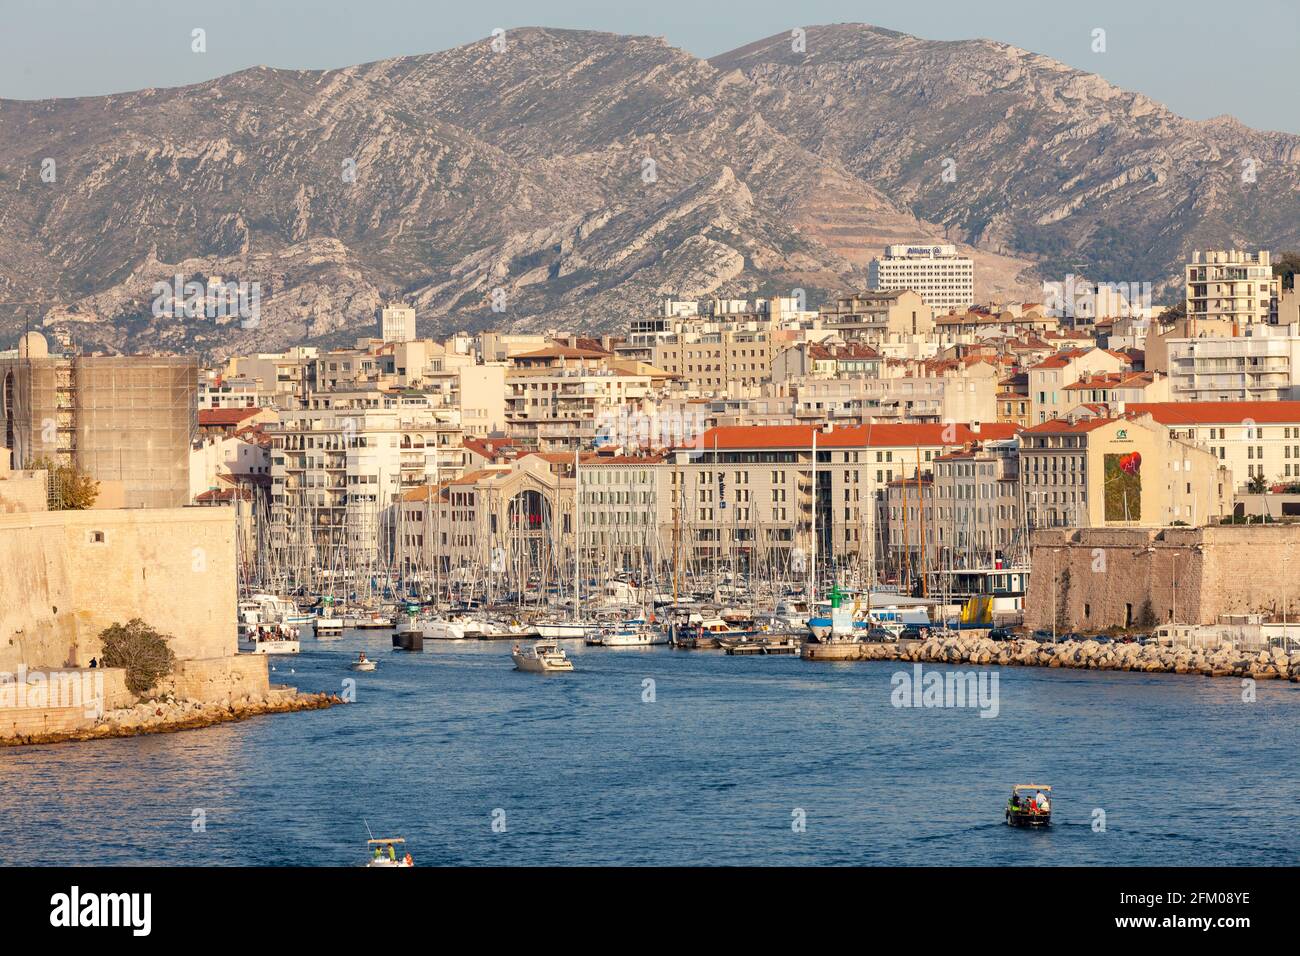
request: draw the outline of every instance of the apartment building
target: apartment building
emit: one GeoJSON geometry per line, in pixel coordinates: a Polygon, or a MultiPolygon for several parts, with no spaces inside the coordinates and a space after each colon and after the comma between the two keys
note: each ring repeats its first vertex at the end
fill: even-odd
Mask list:
{"type": "Polygon", "coordinates": [[[1257,477],[1271,484],[1300,480],[1300,401],[1242,402],[1224,402],[1210,401],[1127,405],[1127,412],[1148,415],[1169,429],[1179,439],[1194,443],[1205,449],[1230,471],[1240,486],[1257,477]]]}
{"type": "Polygon", "coordinates": [[[359,391],[313,395],[309,408],[281,411],[281,423],[263,428],[271,441],[270,517],[272,550],[285,565],[300,571],[365,567],[379,558],[381,519],[398,494],[444,475],[456,475],[463,466],[460,424],[455,413],[438,412],[425,395],[359,391]]]}
{"type": "Polygon", "coordinates": [[[1032,427],[1020,435],[1020,465],[1025,515],[1031,527],[1068,526],[1077,528],[1185,525],[1200,526],[1232,513],[1233,494],[1231,472],[1210,451],[1181,438],[1151,416],[1132,411],[1124,416],[1052,420],[1032,427]]]}
{"type": "Polygon", "coordinates": [[[819,310],[817,327],[831,331],[845,341],[860,341],[870,345],[880,345],[916,337],[931,337],[935,328],[934,307],[909,285],[839,296],[819,310]]]}
{"type": "Polygon", "coordinates": [[[878,551],[877,504],[891,480],[928,468],[935,457],[981,438],[1006,439],[1015,435],[1011,425],[975,424],[904,424],[743,427],[718,427],[706,432],[697,448],[676,450],[659,471],[668,488],[660,497],[661,540],[677,540],[683,559],[700,562],[723,556],[742,565],[760,561],[787,570],[813,560],[845,562],[868,558],[878,551]]]}
{"type": "Polygon", "coordinates": [[[1031,413],[1037,424],[1064,416],[1076,402],[1076,395],[1066,389],[1085,375],[1119,372],[1127,368],[1127,359],[1122,355],[1095,348],[1065,348],[1027,369],[1029,394],[1032,407],[1031,413]]]}
{"type": "Polygon", "coordinates": [[[1185,296],[1186,314],[1189,319],[1209,319],[1230,322],[1240,330],[1252,325],[1263,325],[1277,322],[1280,291],[1280,278],[1273,276],[1270,251],[1264,250],[1253,253],[1242,250],[1226,250],[1204,251],[1193,251],[1192,261],[1185,266],[1185,296]]]}
{"type": "Polygon", "coordinates": [[[695,387],[701,394],[736,396],[756,393],[760,386],[770,380],[777,339],[773,323],[769,321],[752,321],[729,325],[703,324],[699,328],[682,330],[657,338],[652,349],[651,364],[695,387]]]}
{"type": "Polygon", "coordinates": [[[1105,405],[1112,409],[1122,410],[1127,404],[1161,402],[1168,401],[1170,396],[1170,380],[1160,373],[1147,371],[1141,372],[1123,370],[1116,372],[1105,372],[1099,373],[1085,372],[1075,381],[1064,387],[1064,403],[1067,413],[1078,405],[1105,405]]]}
{"type": "Polygon", "coordinates": [[[511,438],[542,451],[570,451],[577,448],[590,448],[600,432],[602,424],[617,417],[630,407],[637,408],[653,398],[652,375],[630,372],[609,366],[610,352],[554,345],[515,356],[505,378],[506,392],[505,418],[511,438]]]}
{"type": "Polygon", "coordinates": [[[814,378],[832,378],[858,376],[874,377],[879,374],[884,357],[874,349],[861,343],[815,342],[801,342],[779,352],[772,361],[770,379],[777,384],[793,379],[814,378]]]}
{"type": "Polygon", "coordinates": [[[407,306],[385,306],[380,311],[378,322],[378,338],[385,343],[397,343],[413,341],[417,338],[415,309],[407,306]]]}
{"type": "Polygon", "coordinates": [[[806,379],[787,383],[795,418],[801,421],[833,420],[865,424],[869,421],[910,421],[914,422],[993,421],[996,417],[996,395],[998,371],[987,363],[909,363],[888,364],[885,376],[873,378],[806,379]]]}
{"type": "Polygon", "coordinates": [[[1018,564],[1026,558],[1026,530],[1021,509],[1018,440],[984,442],[934,457],[929,473],[895,479],[887,488],[887,546],[892,556],[906,555],[905,563],[915,574],[919,568],[993,566],[997,560],[1018,564]]]}
{"type": "Polygon", "coordinates": [[[238,404],[240,399],[254,398],[252,404],[257,406],[283,408],[303,399],[316,384],[314,362],[320,351],[315,347],[297,346],[278,353],[260,353],[230,358],[224,371],[205,376],[207,389],[200,382],[200,407],[231,407],[238,404]],[[230,383],[229,389],[223,388],[223,383],[230,383]]]}
{"type": "Polygon", "coordinates": [[[876,290],[912,290],[920,295],[925,303],[940,314],[969,308],[974,303],[974,260],[959,255],[956,246],[949,244],[928,244],[912,243],[887,245],[883,255],[872,259],[869,265],[869,286],[876,290]]]}
{"type": "Polygon", "coordinates": [[[1288,401],[1300,398],[1300,337],[1293,326],[1255,324],[1247,327],[1242,334],[1230,337],[1164,338],[1163,343],[1170,382],[1169,400],[1182,402],[1225,401],[1288,401]]]}

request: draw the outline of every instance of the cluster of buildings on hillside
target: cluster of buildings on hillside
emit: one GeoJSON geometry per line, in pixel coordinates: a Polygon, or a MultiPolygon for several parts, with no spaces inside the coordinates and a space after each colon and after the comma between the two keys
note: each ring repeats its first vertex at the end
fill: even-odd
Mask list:
{"type": "MultiPolygon", "coordinates": [[[[206,369],[193,357],[115,357],[52,353],[45,337],[32,332],[0,360],[4,444],[16,469],[41,460],[75,463],[100,480],[104,502],[127,506],[240,505],[255,525],[253,543],[289,563],[354,568],[382,564],[413,569],[489,566],[504,552],[573,547],[616,568],[677,556],[704,562],[891,561],[900,579],[933,566],[1021,561],[1034,528],[1201,526],[1258,506],[1261,492],[1300,489],[1300,308],[1273,272],[1268,252],[1199,252],[1187,266],[1185,302],[1161,317],[1143,303],[1090,286],[1085,310],[1044,303],[974,304],[973,264],[946,244],[892,246],[871,266],[872,290],[842,295],[810,310],[801,294],[753,300],[663,301],[654,315],[634,317],[623,335],[460,333],[440,341],[418,337],[413,308],[384,307],[372,335],[347,348],[300,347],[233,358],[206,369]]],[[[1263,502],[1280,515],[1294,506],[1281,496],[1263,502]]]]}

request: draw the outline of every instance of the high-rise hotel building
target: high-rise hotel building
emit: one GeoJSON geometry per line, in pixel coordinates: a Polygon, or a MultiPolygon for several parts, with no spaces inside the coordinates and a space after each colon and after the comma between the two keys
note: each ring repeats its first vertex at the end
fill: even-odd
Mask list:
{"type": "Polygon", "coordinates": [[[876,290],[912,290],[918,293],[926,304],[938,314],[946,314],[951,311],[964,311],[974,304],[974,271],[973,260],[958,255],[956,246],[948,244],[903,244],[886,246],[884,255],[873,259],[869,266],[869,285],[876,290]]]}

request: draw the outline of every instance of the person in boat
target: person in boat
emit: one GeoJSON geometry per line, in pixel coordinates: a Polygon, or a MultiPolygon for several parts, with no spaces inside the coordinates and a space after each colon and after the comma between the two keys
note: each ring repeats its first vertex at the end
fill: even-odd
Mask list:
{"type": "Polygon", "coordinates": [[[382,858],[382,852],[380,846],[375,846],[374,851],[374,859],[377,861],[382,858]]]}
{"type": "Polygon", "coordinates": [[[396,862],[396,858],[394,845],[390,843],[388,846],[388,853],[390,861],[396,862]]]}
{"type": "Polygon", "coordinates": [[[1009,803],[1010,807],[1014,810],[1018,811],[1021,807],[1020,799],[1017,793],[1013,791],[1009,803]]]}
{"type": "Polygon", "coordinates": [[[366,662],[366,656],[364,651],[359,652],[358,662],[366,662]]]}
{"type": "Polygon", "coordinates": [[[1050,805],[1047,797],[1042,791],[1038,791],[1035,796],[1034,801],[1039,812],[1048,812],[1050,809],[1050,805]]]}

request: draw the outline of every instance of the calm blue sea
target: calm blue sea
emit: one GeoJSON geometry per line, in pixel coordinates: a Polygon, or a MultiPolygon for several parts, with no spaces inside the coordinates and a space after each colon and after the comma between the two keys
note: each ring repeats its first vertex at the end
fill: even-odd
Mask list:
{"type": "Polygon", "coordinates": [[[89,743],[0,750],[0,862],[7,864],[353,865],[364,860],[367,821],[376,835],[404,835],[417,865],[692,864],[960,865],[965,864],[1296,864],[1300,809],[1293,787],[1300,770],[1300,685],[1264,682],[1246,704],[1239,680],[1009,668],[998,670],[999,716],[982,719],[977,709],[904,709],[891,706],[891,676],[904,667],[886,662],[831,665],[668,649],[598,649],[567,642],[577,672],[547,676],[514,672],[508,642],[430,644],[422,654],[394,653],[387,632],[351,632],[328,645],[305,638],[301,657],[275,660],[273,679],[309,690],[343,691],[343,681],[355,678],[357,701],[325,711],[273,716],[196,731],[89,743]],[[1007,828],[1001,815],[1011,784],[1031,781],[1055,786],[1054,825],[1045,832],[1007,828]],[[377,672],[353,674],[346,665],[360,648],[382,660],[377,672]],[[1105,832],[1094,830],[1095,810],[1105,811],[1105,832]]]}

